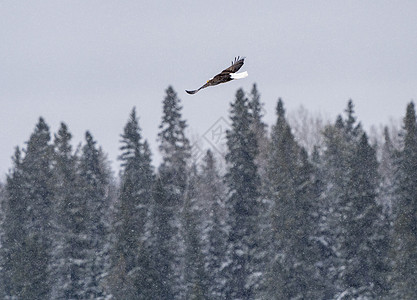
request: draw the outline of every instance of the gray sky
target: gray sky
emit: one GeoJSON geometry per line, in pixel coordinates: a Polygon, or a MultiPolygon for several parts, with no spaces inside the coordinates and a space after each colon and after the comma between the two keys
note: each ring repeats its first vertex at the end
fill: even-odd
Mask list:
{"type": "Polygon", "coordinates": [[[417,42],[416,1],[167,1],[3,1],[0,6],[0,174],[4,174],[11,167],[11,158],[15,145],[24,146],[40,116],[44,117],[52,132],[56,132],[61,121],[65,122],[74,136],[74,145],[84,140],[84,132],[89,129],[94,137],[108,154],[115,168],[121,133],[132,107],[136,106],[144,136],[151,143],[154,157],[158,157],[156,140],[165,90],[170,84],[176,90],[184,108],[183,115],[188,122],[190,135],[203,135],[221,116],[227,120],[229,107],[237,89],[242,86],[248,93],[254,81],[258,86],[266,111],[265,119],[269,125],[274,121],[274,110],[277,98],[282,97],[288,112],[302,105],[310,111],[328,114],[333,119],[345,109],[348,99],[353,98],[357,115],[366,128],[373,124],[387,124],[390,118],[402,118],[408,101],[417,100],[417,42]],[[248,78],[204,90],[190,97],[183,89],[195,89],[229,65],[233,56],[246,56],[246,62],[241,70],[250,73],[248,78]]]}

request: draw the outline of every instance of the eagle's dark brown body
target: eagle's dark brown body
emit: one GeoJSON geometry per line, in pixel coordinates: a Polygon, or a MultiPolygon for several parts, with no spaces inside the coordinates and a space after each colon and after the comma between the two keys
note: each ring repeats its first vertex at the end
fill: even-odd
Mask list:
{"type": "Polygon", "coordinates": [[[190,91],[188,90],[185,91],[189,94],[194,94],[198,92],[200,90],[207,87],[212,86],[213,86],[230,81],[234,79],[246,77],[247,75],[247,71],[244,77],[237,77],[233,78],[234,73],[235,73],[243,66],[245,57],[242,58],[238,57],[233,61],[232,60],[232,65],[228,68],[224,70],[220,73],[215,76],[211,79],[207,81],[208,82],[199,88],[200,89],[190,91]]]}

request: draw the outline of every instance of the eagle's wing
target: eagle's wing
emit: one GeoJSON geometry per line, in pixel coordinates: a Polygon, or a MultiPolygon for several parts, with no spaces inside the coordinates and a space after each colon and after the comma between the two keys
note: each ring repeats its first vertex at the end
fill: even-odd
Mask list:
{"type": "Polygon", "coordinates": [[[208,82],[199,88],[195,90],[189,91],[191,90],[187,90],[185,91],[189,94],[194,94],[198,92],[200,90],[209,86],[210,86],[209,82],[208,82]]]}
{"type": "Polygon", "coordinates": [[[239,56],[235,58],[233,62],[232,60],[232,65],[228,68],[222,71],[222,73],[234,73],[236,72],[243,66],[245,57],[241,58],[239,56]]]}

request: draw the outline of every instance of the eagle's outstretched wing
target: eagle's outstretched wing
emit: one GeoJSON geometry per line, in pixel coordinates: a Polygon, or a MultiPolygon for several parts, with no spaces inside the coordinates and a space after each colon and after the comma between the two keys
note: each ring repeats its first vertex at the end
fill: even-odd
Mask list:
{"type": "Polygon", "coordinates": [[[200,90],[207,87],[216,85],[230,81],[234,79],[239,79],[244,78],[248,76],[247,72],[245,72],[234,74],[243,66],[245,57],[240,58],[239,56],[235,58],[233,62],[232,60],[232,65],[215,76],[211,79],[207,81],[207,83],[202,86],[198,89],[190,91],[191,90],[187,90],[185,91],[189,94],[194,94],[198,92],[200,90]]]}
{"type": "Polygon", "coordinates": [[[233,62],[232,60],[232,65],[228,68],[222,71],[222,73],[234,73],[236,72],[243,66],[245,57],[240,58],[239,55],[237,58],[236,56],[233,62]]]}
{"type": "Polygon", "coordinates": [[[187,90],[185,91],[189,94],[194,94],[198,92],[200,90],[209,86],[211,86],[210,81],[208,81],[208,82],[199,88],[195,90],[189,91],[191,90],[187,90]]]}

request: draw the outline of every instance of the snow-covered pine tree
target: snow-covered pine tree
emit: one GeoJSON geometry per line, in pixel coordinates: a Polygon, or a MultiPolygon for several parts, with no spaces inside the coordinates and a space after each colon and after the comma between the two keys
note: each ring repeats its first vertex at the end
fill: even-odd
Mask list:
{"type": "Polygon", "coordinates": [[[200,174],[200,180],[198,186],[198,200],[201,207],[202,217],[202,238],[204,246],[203,252],[205,256],[205,263],[209,280],[209,299],[220,299],[225,298],[224,288],[225,284],[224,276],[222,267],[225,260],[227,236],[227,228],[226,221],[227,215],[225,209],[226,188],[216,166],[216,161],[212,152],[208,150],[203,160],[202,168],[200,174]]]}
{"type": "Polygon", "coordinates": [[[310,161],[312,169],[312,175],[311,184],[312,182],[311,198],[316,199],[316,203],[312,203],[312,222],[315,224],[310,233],[310,237],[312,245],[312,264],[314,261],[315,271],[315,284],[314,288],[315,298],[320,299],[327,299],[334,294],[330,292],[334,290],[331,282],[327,281],[328,270],[328,266],[327,264],[333,256],[333,249],[328,247],[329,235],[331,228],[322,225],[328,225],[325,221],[327,216],[327,210],[326,203],[323,199],[326,186],[325,173],[322,154],[320,150],[321,145],[318,145],[313,148],[310,161]]]}
{"type": "Polygon", "coordinates": [[[154,176],[149,149],[147,142],[142,140],[141,131],[136,114],[136,109],[133,108],[128,121],[124,128],[121,141],[122,145],[120,149],[122,153],[119,158],[122,163],[122,167],[119,198],[118,210],[114,227],[115,243],[112,258],[112,295],[117,298],[141,298],[145,299],[151,297],[151,292],[150,281],[152,280],[151,269],[142,263],[148,263],[149,249],[147,248],[145,226],[146,225],[150,208],[153,202],[152,197],[154,181],[154,176]]]}
{"type": "Polygon", "coordinates": [[[7,193],[4,205],[4,220],[2,228],[3,232],[1,253],[2,273],[2,285],[4,298],[17,297],[19,292],[23,289],[24,283],[21,265],[24,260],[25,250],[22,246],[26,233],[25,225],[26,209],[27,205],[23,189],[24,183],[22,165],[22,154],[20,148],[16,146],[14,155],[12,158],[13,164],[12,168],[7,176],[7,180],[5,188],[7,193]]]}
{"type": "MultiPolygon", "coordinates": [[[[253,84],[252,90],[249,95],[249,100],[248,104],[252,118],[252,130],[254,131],[257,142],[258,148],[258,152],[257,156],[255,160],[260,178],[265,178],[266,176],[268,161],[269,144],[269,140],[267,134],[267,126],[262,119],[264,118],[263,111],[263,104],[260,100],[260,95],[257,88],[257,84],[253,84]]],[[[267,182],[262,181],[263,185],[261,190],[262,194],[265,194],[266,187],[263,184],[267,182]]]]}
{"type": "Polygon", "coordinates": [[[362,133],[355,150],[351,164],[352,171],[349,186],[348,195],[349,201],[346,205],[342,221],[342,225],[344,229],[344,236],[342,244],[346,266],[343,275],[344,286],[349,289],[349,294],[355,297],[370,298],[376,298],[385,296],[388,290],[388,269],[387,256],[389,252],[389,223],[382,211],[382,207],[377,201],[377,191],[379,183],[378,170],[378,166],[375,149],[369,145],[368,139],[366,133],[362,133]]]}
{"type": "Polygon", "coordinates": [[[165,285],[172,285],[165,289],[167,293],[162,299],[179,299],[184,297],[185,287],[183,283],[184,249],[182,234],[181,223],[182,210],[184,203],[184,194],[187,184],[187,176],[188,172],[187,164],[190,157],[191,148],[188,139],[185,135],[186,123],[182,118],[180,100],[173,88],[169,86],[166,91],[166,95],[163,101],[163,113],[161,123],[159,127],[160,131],[158,135],[159,146],[162,156],[162,162],[159,167],[158,172],[158,179],[159,183],[158,188],[153,220],[158,223],[152,223],[152,227],[157,228],[158,233],[156,234],[154,242],[155,247],[162,247],[156,251],[159,253],[158,259],[163,261],[156,262],[165,266],[169,265],[169,269],[159,269],[159,272],[163,272],[166,274],[159,274],[162,279],[168,276],[169,280],[161,280],[165,285]],[[158,240],[163,237],[165,240],[158,240]],[[163,222],[166,224],[161,224],[158,222],[163,222]],[[161,231],[166,229],[166,233],[161,231]]]}
{"type": "Polygon", "coordinates": [[[260,182],[255,161],[258,151],[257,142],[251,125],[253,120],[249,110],[248,100],[245,96],[243,89],[239,89],[236,94],[236,99],[231,105],[231,129],[227,131],[227,140],[228,152],[225,159],[229,165],[225,180],[229,189],[229,193],[226,205],[228,212],[228,225],[230,229],[228,239],[228,246],[226,262],[228,264],[225,271],[227,283],[226,287],[226,298],[235,299],[250,299],[255,296],[257,285],[262,274],[257,268],[259,266],[256,260],[258,256],[259,231],[258,226],[259,194],[260,182]]]}
{"type": "Polygon", "coordinates": [[[393,143],[387,126],[384,129],[384,142],[381,148],[381,157],[379,167],[379,176],[381,177],[379,190],[378,195],[378,201],[383,207],[386,214],[391,218],[392,212],[392,207],[395,200],[396,193],[395,188],[395,175],[397,172],[397,157],[400,149],[396,149],[393,143]]]}
{"type": "Polygon", "coordinates": [[[260,98],[260,94],[257,88],[257,87],[256,83],[254,83],[251,90],[248,101],[248,106],[250,110],[253,120],[253,125],[251,125],[255,128],[256,134],[265,135],[266,133],[266,129],[267,125],[262,121],[263,115],[263,103],[261,103],[260,98]]]}
{"type": "Polygon", "coordinates": [[[191,168],[188,178],[188,182],[185,194],[184,201],[183,215],[182,219],[185,248],[185,259],[184,278],[186,289],[186,299],[209,299],[209,278],[206,269],[203,254],[203,249],[201,225],[201,221],[203,214],[197,202],[198,198],[197,199],[199,177],[197,173],[197,168],[195,164],[191,168]]]}
{"type": "Polygon", "coordinates": [[[87,211],[84,200],[80,198],[79,181],[77,174],[77,158],[73,151],[70,143],[72,136],[66,124],[62,123],[54,139],[53,179],[54,189],[54,207],[53,224],[54,228],[53,241],[53,248],[51,270],[53,279],[51,297],[55,299],[64,298],[69,299],[85,297],[84,290],[84,279],[87,273],[86,266],[87,232],[86,233],[87,211]]]}
{"type": "Polygon", "coordinates": [[[110,209],[109,186],[111,177],[107,162],[101,149],[97,148],[96,143],[88,130],[85,135],[86,142],[82,149],[79,166],[79,171],[81,192],[80,193],[87,209],[87,238],[88,242],[87,259],[87,266],[88,272],[87,276],[83,278],[85,281],[85,291],[87,298],[102,299],[106,297],[108,291],[105,287],[106,276],[108,275],[110,259],[109,256],[109,236],[110,228],[109,207],[110,209]]]}
{"type": "MultiPolygon", "coordinates": [[[[259,236],[260,236],[258,248],[263,250],[258,253],[259,257],[258,258],[259,268],[265,270],[269,267],[269,262],[267,258],[270,241],[269,236],[270,231],[269,214],[271,206],[271,202],[268,198],[268,180],[267,182],[268,159],[270,148],[270,141],[268,137],[267,126],[263,120],[264,114],[263,104],[261,101],[261,96],[255,83],[254,83],[249,94],[249,100],[248,104],[250,113],[252,118],[251,129],[255,135],[258,151],[255,161],[260,180],[260,186],[258,189],[261,199],[258,204],[258,222],[259,236]]],[[[258,291],[265,290],[264,275],[259,282],[258,291]]]]}
{"type": "Polygon", "coordinates": [[[385,258],[387,232],[384,232],[384,226],[382,212],[382,207],[377,204],[376,194],[378,186],[377,165],[375,150],[369,145],[368,140],[354,114],[353,103],[350,99],[346,111],[346,120],[339,116],[334,125],[327,126],[324,132],[325,149],[323,158],[324,164],[324,174],[326,185],[324,190],[320,224],[322,244],[327,246],[328,255],[323,261],[323,267],[328,271],[326,275],[328,284],[325,293],[325,297],[338,297],[342,295],[349,295],[353,297],[374,297],[380,293],[385,280],[384,262],[385,258]]]}
{"type": "Polygon", "coordinates": [[[3,256],[5,280],[6,296],[24,299],[45,299],[49,297],[51,288],[49,266],[52,251],[51,242],[51,219],[53,195],[51,185],[52,156],[53,150],[50,144],[50,135],[49,128],[42,117],[38,122],[27,144],[23,159],[18,148],[15,153],[13,169],[7,180],[7,203],[4,222],[5,234],[3,246],[3,256]]]}
{"type": "Polygon", "coordinates": [[[187,182],[187,163],[190,157],[190,153],[191,147],[188,139],[185,135],[185,130],[187,126],[186,121],[182,119],[180,100],[173,88],[169,86],[166,91],[166,96],[163,102],[163,114],[161,123],[159,127],[158,139],[160,143],[159,148],[161,152],[163,161],[159,167],[159,174],[161,179],[167,190],[172,197],[173,204],[181,205],[183,201],[183,195],[187,182]]]}
{"type": "Polygon", "coordinates": [[[417,287],[414,280],[417,273],[417,258],[416,254],[417,248],[417,169],[417,129],[415,105],[412,101],[407,107],[404,122],[404,130],[403,143],[404,147],[399,154],[397,182],[397,195],[395,203],[393,204],[394,220],[393,245],[394,261],[393,284],[392,297],[398,299],[414,299],[417,294],[417,287]]]}
{"type": "Polygon", "coordinates": [[[267,287],[266,299],[317,298],[315,278],[314,262],[312,237],[315,232],[315,224],[313,220],[313,208],[317,199],[313,198],[312,167],[308,160],[307,152],[297,144],[286,119],[282,100],[280,98],[277,105],[277,121],[271,132],[271,143],[268,170],[269,194],[272,204],[270,217],[271,227],[271,248],[269,270],[267,277],[267,287]]]}
{"type": "Polygon", "coordinates": [[[353,114],[353,104],[350,100],[346,112],[348,114],[346,122],[340,114],[334,124],[326,126],[324,133],[324,150],[322,159],[323,165],[323,176],[325,184],[322,195],[320,217],[320,240],[323,247],[323,251],[326,255],[323,260],[323,275],[326,279],[326,284],[324,294],[326,298],[332,298],[346,290],[343,280],[343,273],[346,267],[346,262],[344,259],[344,253],[345,249],[342,248],[344,233],[346,229],[341,224],[347,204],[350,201],[348,197],[349,185],[352,174],[351,162],[359,139],[358,135],[362,130],[360,124],[355,125],[356,119],[353,114]]]}
{"type": "Polygon", "coordinates": [[[151,215],[151,257],[156,275],[153,285],[153,297],[156,299],[164,299],[166,300],[175,299],[175,294],[173,285],[174,269],[173,271],[175,257],[173,237],[179,235],[172,223],[174,219],[174,212],[161,180],[157,179],[155,183],[154,196],[153,194],[154,203],[151,215]]]}

